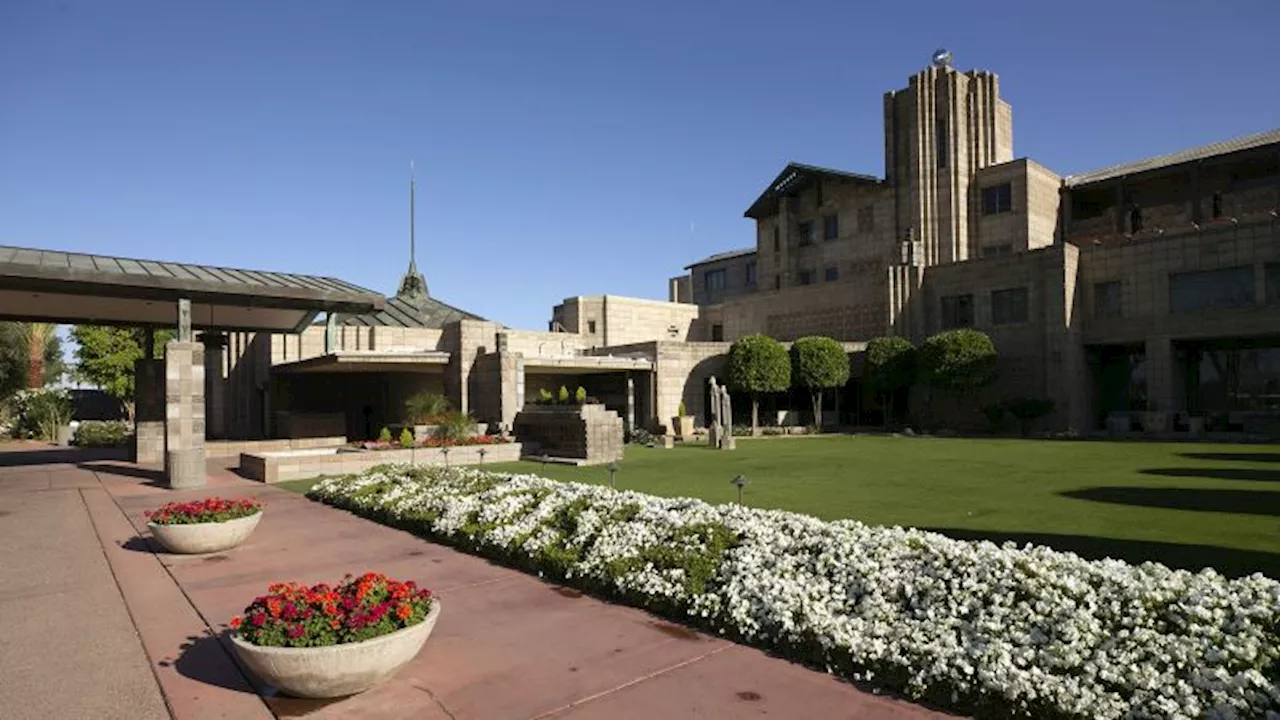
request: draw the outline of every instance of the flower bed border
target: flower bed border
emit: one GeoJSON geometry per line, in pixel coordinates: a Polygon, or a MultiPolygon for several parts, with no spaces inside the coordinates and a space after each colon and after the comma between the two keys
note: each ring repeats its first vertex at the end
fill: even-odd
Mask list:
{"type": "MultiPolygon", "coordinates": [[[[312,498],[380,522],[573,586],[596,595],[630,604],[830,672],[874,691],[888,690],[915,701],[985,717],[1002,718],[1077,718],[1102,716],[1089,706],[1075,712],[1055,704],[1052,697],[1036,699],[1041,688],[1022,688],[1015,700],[972,680],[966,688],[954,679],[933,677],[922,686],[918,664],[928,662],[928,656],[914,660],[897,657],[874,663],[859,662],[852,650],[833,646],[833,641],[807,630],[786,635],[777,629],[745,632],[722,617],[694,614],[691,602],[682,603],[660,595],[626,590],[616,578],[612,581],[574,573],[546,554],[541,557],[489,541],[484,534],[495,529],[480,526],[439,529],[430,518],[419,515],[400,516],[373,502],[387,487],[361,488],[352,496],[338,491],[344,482],[359,482],[364,476],[327,479],[307,494],[312,498]]],[[[1269,603],[1258,611],[1271,622],[1269,639],[1274,640],[1280,630],[1280,583],[1260,575],[1234,582],[1212,573],[1195,575],[1149,563],[1138,568],[1116,561],[1090,562],[1073,555],[1035,546],[1020,551],[1009,544],[999,548],[991,543],[954,540],[934,533],[898,528],[869,528],[853,521],[826,523],[792,513],[725,506],[714,508],[700,501],[683,498],[671,499],[627,492],[614,494],[618,498],[721,512],[725,518],[757,513],[763,518],[778,522],[818,523],[836,530],[855,530],[916,547],[922,552],[962,559],[965,552],[985,551],[987,560],[1002,553],[1071,567],[1082,567],[1102,575],[1127,573],[1156,581],[1173,579],[1189,583],[1256,583],[1269,603]]],[[[484,473],[491,485],[470,495],[480,494],[511,480],[534,481],[550,496],[559,488],[579,493],[578,500],[588,499],[583,507],[613,491],[603,487],[553,481],[542,478],[484,473]]],[[[1257,675],[1269,690],[1272,704],[1280,707],[1280,678],[1257,675]]],[[[1112,697],[1108,716],[1120,717],[1116,697],[1112,697]]],[[[387,477],[392,492],[404,476],[387,477]]],[[[993,642],[1010,641],[999,634],[1009,632],[1002,628],[994,634],[993,642]]],[[[461,493],[451,498],[463,504],[468,494],[461,493]]],[[[382,468],[383,472],[403,473],[403,469],[382,468]]],[[[1047,673],[1048,677],[1062,680],[1061,674],[1047,673]]],[[[1273,656],[1272,673],[1280,669],[1273,656]]],[[[723,553],[714,561],[724,563],[723,553]]],[[[1118,683],[1112,691],[1125,690],[1118,683]]],[[[1126,707],[1130,700],[1119,698],[1126,707]]]]}

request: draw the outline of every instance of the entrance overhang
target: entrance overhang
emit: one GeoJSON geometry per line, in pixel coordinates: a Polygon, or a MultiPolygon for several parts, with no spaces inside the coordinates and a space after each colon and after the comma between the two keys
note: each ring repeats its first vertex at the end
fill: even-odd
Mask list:
{"type": "Polygon", "coordinates": [[[576,356],[574,357],[529,357],[524,359],[525,372],[535,371],[541,374],[554,374],[577,375],[633,371],[653,371],[653,361],[643,358],[608,356],[576,356]]]}
{"type": "Polygon", "coordinates": [[[449,353],[440,351],[398,352],[347,351],[327,354],[307,359],[274,365],[272,373],[383,373],[387,372],[410,373],[441,373],[449,361],[449,353]]]}

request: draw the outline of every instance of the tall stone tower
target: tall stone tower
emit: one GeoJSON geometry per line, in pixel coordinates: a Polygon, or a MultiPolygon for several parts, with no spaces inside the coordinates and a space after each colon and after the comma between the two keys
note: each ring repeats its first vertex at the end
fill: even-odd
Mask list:
{"type": "Polygon", "coordinates": [[[975,173],[985,167],[1013,160],[1011,106],[999,98],[998,76],[986,71],[959,72],[952,67],[950,53],[940,49],[932,58],[931,66],[911,77],[907,88],[885,94],[885,177],[895,187],[897,232],[900,241],[912,230],[922,265],[957,262],[976,254],[970,243],[970,215],[979,206],[970,189],[975,173]]]}

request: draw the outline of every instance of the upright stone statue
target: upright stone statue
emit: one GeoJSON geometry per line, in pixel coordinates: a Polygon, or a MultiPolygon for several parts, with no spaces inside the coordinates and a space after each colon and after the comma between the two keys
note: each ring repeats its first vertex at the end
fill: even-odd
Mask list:
{"type": "Polygon", "coordinates": [[[727,386],[721,386],[720,391],[721,395],[720,404],[721,431],[719,439],[719,448],[726,450],[731,450],[736,449],[736,444],[733,432],[733,420],[731,399],[727,386]]]}
{"type": "Polygon", "coordinates": [[[714,448],[719,448],[719,441],[721,434],[721,415],[720,388],[713,375],[708,379],[709,389],[709,410],[710,418],[708,426],[708,444],[714,448]]]}
{"type": "Polygon", "coordinates": [[[708,430],[708,441],[710,446],[717,449],[733,449],[737,446],[733,438],[732,425],[732,406],[727,386],[718,384],[714,376],[708,379],[709,389],[709,402],[710,420],[708,430]]]}

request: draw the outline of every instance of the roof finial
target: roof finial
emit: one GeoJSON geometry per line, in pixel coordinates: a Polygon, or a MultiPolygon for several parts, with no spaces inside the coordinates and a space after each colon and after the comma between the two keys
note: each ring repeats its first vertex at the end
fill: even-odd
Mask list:
{"type": "Polygon", "coordinates": [[[410,160],[410,167],[410,270],[416,269],[416,239],[415,235],[416,231],[415,205],[416,189],[416,182],[414,161],[410,160]]]}
{"type": "Polygon", "coordinates": [[[429,293],[425,279],[416,266],[416,218],[415,214],[416,188],[415,162],[410,161],[410,262],[407,270],[401,280],[397,296],[411,298],[428,297],[429,293]]]}

